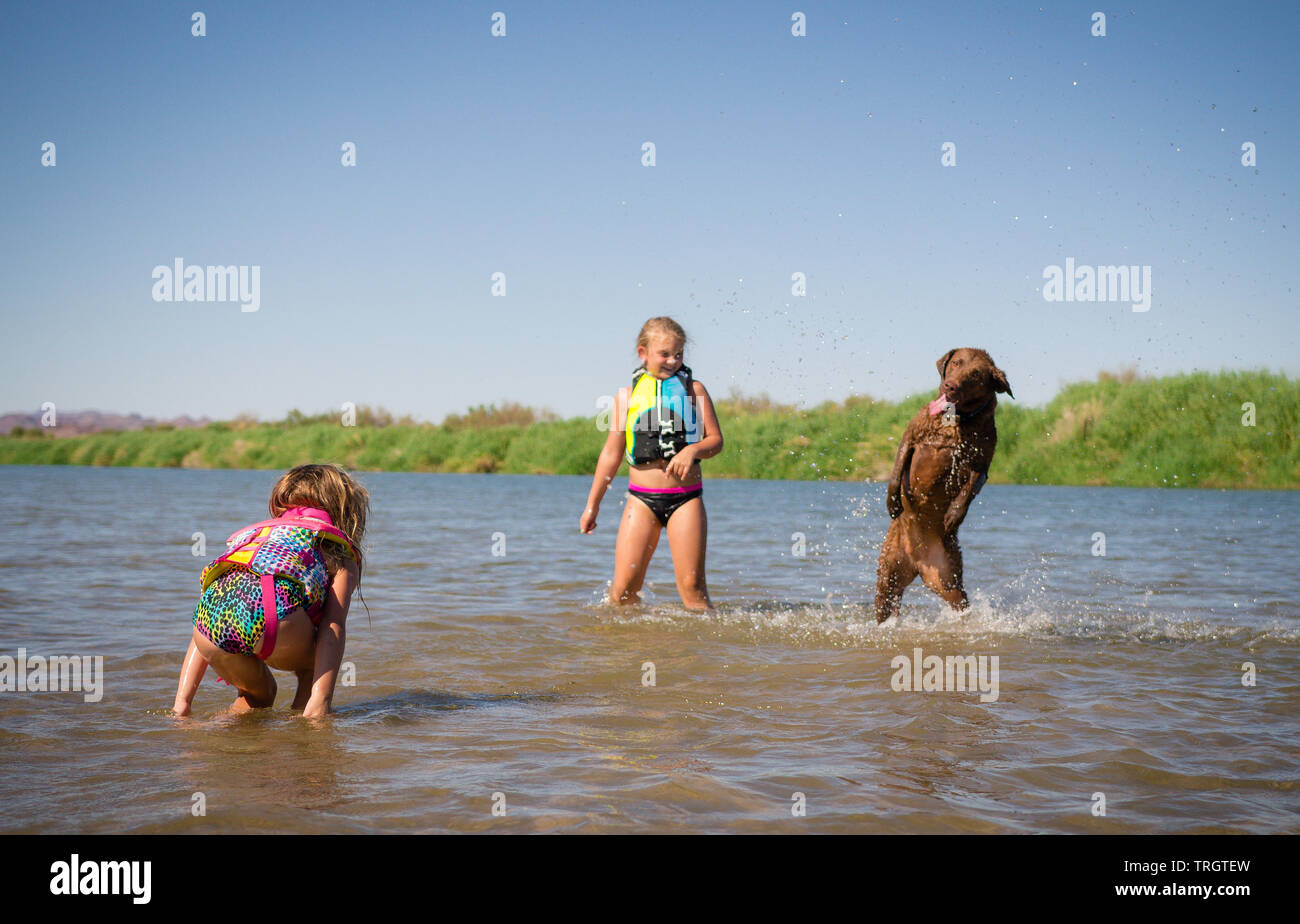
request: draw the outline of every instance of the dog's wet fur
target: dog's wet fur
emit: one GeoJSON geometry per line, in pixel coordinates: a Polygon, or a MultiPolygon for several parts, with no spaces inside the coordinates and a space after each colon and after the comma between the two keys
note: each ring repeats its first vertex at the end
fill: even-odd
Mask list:
{"type": "Polygon", "coordinates": [[[897,615],[904,590],[919,574],[924,584],[959,611],[969,605],[963,584],[962,559],[956,535],[973,499],[986,480],[997,442],[994,414],[999,392],[1015,398],[1005,376],[985,350],[970,348],[951,349],[936,361],[941,383],[939,396],[912,419],[902,438],[888,485],[887,506],[892,521],[879,558],[875,607],[877,623],[897,615]]]}

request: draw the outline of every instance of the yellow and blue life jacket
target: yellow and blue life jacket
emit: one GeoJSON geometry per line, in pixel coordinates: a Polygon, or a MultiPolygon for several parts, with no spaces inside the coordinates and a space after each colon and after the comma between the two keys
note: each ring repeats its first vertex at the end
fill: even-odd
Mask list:
{"type": "Polygon", "coordinates": [[[701,437],[695,401],[692,392],[692,375],[689,367],[683,366],[669,378],[661,380],[649,373],[643,365],[635,371],[627,412],[625,438],[627,462],[634,465],[670,459],[686,446],[700,441],[701,437]]]}

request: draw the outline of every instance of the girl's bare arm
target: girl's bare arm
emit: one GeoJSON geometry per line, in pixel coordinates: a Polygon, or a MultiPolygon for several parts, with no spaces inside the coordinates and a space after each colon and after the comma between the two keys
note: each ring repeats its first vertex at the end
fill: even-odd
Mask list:
{"type": "Polygon", "coordinates": [[[199,653],[192,637],[182,665],[177,692],[173,708],[174,713],[179,716],[188,716],[191,712],[191,706],[198,687],[209,665],[199,653]]]}
{"type": "Polygon", "coordinates": [[[338,569],[329,588],[318,632],[311,694],[303,712],[304,717],[325,716],[330,710],[337,677],[342,662],[346,638],[345,625],[351,597],[359,578],[356,564],[350,560],[345,567],[338,569]]]}
{"type": "Polygon", "coordinates": [[[595,528],[597,512],[610,483],[617,473],[622,462],[625,449],[626,408],[631,388],[622,388],[616,397],[608,436],[599,456],[586,508],[580,520],[580,531],[588,534],[595,528]]]}
{"type": "Polygon", "coordinates": [[[669,473],[683,479],[687,476],[693,463],[700,459],[705,459],[718,455],[723,449],[724,441],[711,399],[705,387],[697,381],[692,381],[692,393],[695,399],[696,412],[702,432],[700,440],[683,448],[668,463],[665,470],[669,473]]]}

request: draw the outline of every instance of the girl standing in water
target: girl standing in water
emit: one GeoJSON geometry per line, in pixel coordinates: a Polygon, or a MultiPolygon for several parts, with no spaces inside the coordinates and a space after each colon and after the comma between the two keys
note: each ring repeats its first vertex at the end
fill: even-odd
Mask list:
{"type": "Polygon", "coordinates": [[[628,493],[616,543],[616,564],[608,600],[618,604],[638,603],[645,572],[658,543],[662,529],[667,529],[678,591],[687,609],[712,609],[705,577],[707,518],[703,503],[700,460],[719,454],[724,440],[708,392],[683,363],[686,334],[670,317],[655,317],[644,323],[636,343],[641,365],[634,373],[632,385],[621,389],[616,397],[609,435],[599,457],[587,506],[579,522],[582,534],[593,532],[600,504],[623,459],[630,465],[628,493]]]}

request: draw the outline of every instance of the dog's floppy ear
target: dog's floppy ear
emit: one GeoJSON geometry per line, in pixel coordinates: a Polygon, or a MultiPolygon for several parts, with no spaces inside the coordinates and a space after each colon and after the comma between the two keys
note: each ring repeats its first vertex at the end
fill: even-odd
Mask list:
{"type": "Polygon", "coordinates": [[[943,379],[946,373],[946,368],[954,353],[958,350],[952,349],[939,358],[936,364],[941,380],[943,379]]]}
{"type": "Polygon", "coordinates": [[[995,366],[992,373],[992,378],[995,392],[1008,394],[1012,398],[1014,398],[1011,388],[1003,371],[995,366]]]}

